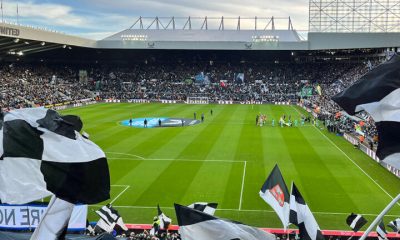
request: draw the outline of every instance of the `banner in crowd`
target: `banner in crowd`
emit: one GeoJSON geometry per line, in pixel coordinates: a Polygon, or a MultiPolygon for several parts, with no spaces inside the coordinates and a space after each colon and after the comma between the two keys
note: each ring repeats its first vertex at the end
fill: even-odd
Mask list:
{"type": "MultiPolygon", "coordinates": [[[[0,229],[20,230],[36,228],[43,216],[47,208],[47,205],[0,205],[0,229]]],[[[86,229],[86,225],[87,213],[88,209],[87,205],[75,205],[68,226],[68,230],[82,230],[86,229]]]]}
{"type": "Polygon", "coordinates": [[[200,82],[201,83],[205,81],[205,76],[204,72],[201,72],[194,76],[196,82],[200,82]]]}
{"type": "Polygon", "coordinates": [[[312,96],[313,92],[313,87],[309,86],[306,86],[302,88],[301,93],[301,97],[308,97],[312,96]]]}
{"type": "Polygon", "coordinates": [[[246,83],[245,82],[245,77],[244,73],[235,73],[234,76],[234,82],[238,84],[246,83]]]}

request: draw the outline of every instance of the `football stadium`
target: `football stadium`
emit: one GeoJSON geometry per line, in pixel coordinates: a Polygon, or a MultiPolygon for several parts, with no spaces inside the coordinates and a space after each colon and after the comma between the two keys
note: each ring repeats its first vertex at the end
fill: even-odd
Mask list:
{"type": "Polygon", "coordinates": [[[115,33],[98,40],[2,20],[0,27],[0,239],[181,239],[185,240],[266,239],[400,239],[400,89],[400,1],[387,0],[355,1],[309,0],[308,31],[297,31],[292,17],[136,17],[127,29],[114,29],[115,33]]]}

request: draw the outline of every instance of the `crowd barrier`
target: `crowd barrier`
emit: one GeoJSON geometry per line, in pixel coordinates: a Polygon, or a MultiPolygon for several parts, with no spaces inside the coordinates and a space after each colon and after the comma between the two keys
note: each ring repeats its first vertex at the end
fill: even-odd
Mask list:
{"type": "MultiPolygon", "coordinates": [[[[335,236],[352,237],[350,236],[358,237],[362,236],[364,232],[363,231],[357,232],[352,231],[330,230],[321,230],[323,235],[328,236],[335,236]]],[[[287,230],[276,228],[259,228],[261,229],[268,232],[275,234],[285,235],[288,234],[299,234],[299,230],[297,229],[285,229],[287,230]]],[[[150,230],[153,226],[149,224],[126,224],[127,227],[132,230],[150,230]]],[[[387,234],[387,237],[394,238],[400,238],[400,234],[394,233],[392,232],[387,234]]],[[[169,230],[176,231],[180,228],[176,225],[173,225],[169,227],[169,230]]],[[[377,237],[377,236],[376,232],[369,233],[369,237],[377,237]]]]}
{"type": "Polygon", "coordinates": [[[243,104],[254,105],[268,104],[283,105],[289,105],[292,103],[290,102],[278,102],[256,101],[243,101],[223,100],[219,100],[215,101],[209,100],[210,101],[200,100],[195,100],[187,101],[177,100],[155,99],[131,99],[127,100],[115,99],[106,99],[102,101],[108,103],[120,103],[124,102],[133,103],[155,103],[174,104],[178,103],[195,104],[193,103],[200,104],[209,104],[209,103],[225,105],[228,104],[240,104],[245,105],[243,104]]]}
{"type": "Polygon", "coordinates": [[[346,133],[343,136],[345,139],[354,145],[358,145],[360,150],[362,151],[374,160],[384,167],[389,171],[395,175],[400,178],[400,170],[384,162],[380,161],[376,154],[376,152],[372,150],[363,144],[358,144],[359,142],[359,140],[355,137],[346,133]]]}
{"type": "Polygon", "coordinates": [[[46,108],[50,108],[56,110],[63,110],[68,108],[79,107],[88,105],[95,104],[98,102],[91,99],[84,99],[82,100],[81,100],[73,102],[68,102],[51,105],[47,105],[43,106],[46,108]]]}

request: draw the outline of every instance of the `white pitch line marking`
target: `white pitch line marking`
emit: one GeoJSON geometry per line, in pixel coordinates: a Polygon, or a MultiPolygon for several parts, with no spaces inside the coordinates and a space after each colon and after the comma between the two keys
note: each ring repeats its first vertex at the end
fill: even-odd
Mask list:
{"type": "Polygon", "coordinates": [[[112,186],[119,187],[125,187],[124,190],[123,190],[109,203],[112,204],[130,187],[130,185],[129,185],[110,185],[112,188],[112,186]]]}
{"type": "MultiPolygon", "coordinates": [[[[351,158],[340,148],[330,139],[323,133],[322,132],[321,130],[314,126],[317,131],[326,139],[335,147],[345,156],[356,166],[371,180],[387,195],[392,199],[394,199],[394,197],[392,196],[379,184],[367,173],[351,158]]],[[[301,114],[298,110],[298,109],[293,106],[292,107],[300,114],[301,114]]],[[[400,206],[400,204],[398,203],[396,204],[400,206]]]]}
{"type": "MultiPolygon", "coordinates": [[[[386,194],[392,199],[395,199],[379,184],[367,173],[351,158],[340,148],[330,139],[324,134],[323,134],[321,130],[320,130],[316,127],[315,127],[321,135],[322,135],[334,146],[344,155],[356,166],[371,180],[386,194]]],[[[400,206],[400,204],[398,203],[396,204],[400,206]]]]}
{"type": "MultiPolygon", "coordinates": [[[[227,211],[246,212],[260,212],[275,213],[275,211],[271,210],[248,209],[240,209],[242,210],[236,209],[223,209],[217,208],[217,211],[227,211]]],[[[154,206],[112,206],[117,208],[144,209],[155,209],[158,207],[154,206]]],[[[330,212],[313,212],[313,214],[322,215],[344,215],[348,216],[349,214],[350,213],[330,212]]],[[[370,216],[376,216],[380,214],[378,213],[375,214],[371,213],[360,213],[361,215],[370,216]]],[[[174,207],[170,207],[160,206],[160,208],[165,209],[174,209],[174,207]]],[[[101,207],[104,205],[90,205],[90,207],[101,207]]],[[[398,215],[386,215],[384,216],[394,217],[398,217],[398,215]]]]}
{"type": "Polygon", "coordinates": [[[243,173],[242,177],[242,181],[241,190],[239,204],[239,210],[241,210],[242,206],[242,202],[244,187],[245,178],[246,174],[247,161],[244,161],[243,173]]]}
{"type": "Polygon", "coordinates": [[[235,163],[244,163],[244,161],[225,160],[214,159],[207,159],[203,160],[197,159],[156,159],[158,158],[150,159],[151,158],[145,159],[126,158],[122,157],[110,157],[106,159],[115,160],[122,160],[141,161],[173,161],[192,162],[216,162],[235,163]]]}
{"type": "Polygon", "coordinates": [[[106,153],[120,155],[131,156],[139,158],[143,160],[147,159],[143,157],[138,155],[125,153],[115,152],[104,152],[106,153]]]}

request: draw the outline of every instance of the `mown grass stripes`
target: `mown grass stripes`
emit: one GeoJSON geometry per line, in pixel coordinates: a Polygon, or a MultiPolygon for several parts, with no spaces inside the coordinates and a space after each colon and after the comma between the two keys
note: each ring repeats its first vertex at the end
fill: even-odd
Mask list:
{"type": "MultiPolygon", "coordinates": [[[[282,227],[275,213],[271,212],[271,208],[259,197],[258,193],[262,184],[274,165],[278,163],[289,186],[291,181],[295,181],[313,211],[320,212],[314,215],[323,229],[347,229],[345,222],[345,213],[352,211],[362,213],[378,213],[391,199],[376,185],[375,181],[394,197],[400,188],[400,180],[391,174],[340,137],[314,127],[309,124],[303,127],[279,127],[279,118],[284,114],[294,119],[300,119],[300,114],[309,114],[299,108],[290,106],[262,105],[211,105],[157,104],[141,104],[113,103],[111,104],[100,104],[65,110],[63,114],[79,114],[84,122],[84,130],[90,133],[91,139],[103,148],[108,153],[112,184],[131,186],[113,203],[128,223],[150,223],[156,212],[156,204],[160,204],[176,223],[172,205],[175,202],[186,204],[197,201],[216,201],[223,210],[217,211],[217,215],[261,227],[282,227]],[[199,120],[202,112],[205,114],[205,123],[188,127],[141,129],[122,126],[118,123],[131,117],[163,117],[192,118],[195,111],[199,120]],[[242,202],[242,211],[238,211],[244,164],[247,160],[247,167],[242,202]],[[265,113],[268,118],[267,125],[262,127],[255,125],[256,114],[265,113]],[[335,146],[341,149],[370,176],[375,182],[370,179],[335,146]],[[271,119],[275,119],[275,127],[271,126],[271,119]],[[215,113],[210,116],[210,108],[215,113]]],[[[113,186],[111,193],[113,199],[124,189],[113,186]]],[[[90,211],[89,216],[90,220],[98,220],[94,213],[90,211]]],[[[390,214],[395,215],[399,213],[400,207],[396,207],[390,214]]]]}

